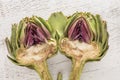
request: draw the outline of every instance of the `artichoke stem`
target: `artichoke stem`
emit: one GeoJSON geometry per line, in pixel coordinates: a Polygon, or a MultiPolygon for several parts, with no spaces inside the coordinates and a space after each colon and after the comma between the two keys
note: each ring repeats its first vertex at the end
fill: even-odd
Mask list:
{"type": "Polygon", "coordinates": [[[42,61],[44,62],[40,62],[34,65],[35,70],[36,70],[39,75],[41,79],[42,80],[52,80],[52,78],[49,72],[48,67],[46,61],[42,61]]]}
{"type": "Polygon", "coordinates": [[[73,60],[73,64],[72,69],[70,76],[70,79],[68,80],[80,80],[80,76],[82,72],[85,62],[84,60],[73,60]]]}
{"type": "Polygon", "coordinates": [[[57,78],[57,80],[63,80],[62,77],[61,71],[60,73],[59,71],[57,78]]]}

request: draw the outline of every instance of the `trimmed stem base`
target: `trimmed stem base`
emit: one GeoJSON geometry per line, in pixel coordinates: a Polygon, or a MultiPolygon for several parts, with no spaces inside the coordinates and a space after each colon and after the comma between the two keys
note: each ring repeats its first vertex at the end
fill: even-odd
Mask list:
{"type": "Polygon", "coordinates": [[[85,62],[86,61],[80,60],[81,61],[75,60],[73,60],[73,65],[72,70],[70,75],[70,79],[68,80],[80,80],[80,76],[82,72],[85,62]]]}
{"type": "Polygon", "coordinates": [[[41,79],[42,80],[52,80],[52,78],[49,72],[48,67],[46,61],[44,61],[39,63],[38,63],[34,65],[35,70],[36,70],[39,75],[41,79]]]}

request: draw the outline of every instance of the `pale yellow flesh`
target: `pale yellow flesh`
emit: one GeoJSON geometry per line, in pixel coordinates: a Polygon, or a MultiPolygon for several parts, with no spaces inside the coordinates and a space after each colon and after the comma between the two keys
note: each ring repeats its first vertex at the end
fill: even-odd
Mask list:
{"type": "Polygon", "coordinates": [[[73,41],[72,41],[67,38],[65,38],[60,41],[60,45],[61,51],[62,51],[70,57],[74,57],[74,58],[79,60],[80,59],[84,59],[85,60],[89,59],[93,59],[99,56],[100,50],[97,44],[93,43],[95,42],[89,44],[87,43],[81,42],[77,40],[73,41]]]}
{"type": "Polygon", "coordinates": [[[32,46],[31,47],[27,49],[23,48],[18,49],[18,51],[16,52],[18,52],[16,56],[17,61],[21,64],[26,65],[30,65],[36,62],[40,62],[39,63],[44,60],[46,59],[55,53],[56,49],[56,41],[53,42],[52,40],[51,42],[47,42],[45,43],[32,46]]]}

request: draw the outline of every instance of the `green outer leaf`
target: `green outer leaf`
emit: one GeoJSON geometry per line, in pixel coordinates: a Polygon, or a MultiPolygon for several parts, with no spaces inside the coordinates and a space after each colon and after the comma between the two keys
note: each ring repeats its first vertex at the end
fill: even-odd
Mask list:
{"type": "Polygon", "coordinates": [[[22,19],[19,23],[18,28],[18,32],[17,30],[18,36],[17,40],[19,48],[21,45],[22,44],[24,43],[20,40],[23,40],[23,36],[25,35],[24,32],[24,27],[25,29],[24,25],[24,21],[22,19]]]}
{"type": "Polygon", "coordinates": [[[8,56],[7,56],[10,61],[16,65],[21,66],[16,60],[8,56]]]}
{"type": "Polygon", "coordinates": [[[48,22],[43,19],[43,18],[35,16],[31,17],[33,18],[33,22],[34,22],[39,25],[41,26],[42,27],[46,27],[49,32],[52,32],[52,28],[51,27],[48,23],[48,22]],[[43,26],[40,25],[45,25],[43,26]]]}
{"type": "Polygon", "coordinates": [[[107,50],[109,46],[108,45],[108,34],[106,26],[107,28],[107,26],[105,21],[102,21],[101,34],[102,34],[101,43],[102,41],[101,46],[102,50],[101,48],[101,53],[100,57],[102,57],[106,54],[105,53],[107,50]]]}
{"type": "Polygon", "coordinates": [[[97,26],[97,30],[96,28],[97,34],[96,32],[97,36],[96,34],[97,38],[96,42],[99,44],[100,40],[100,33],[102,25],[100,21],[100,19],[99,15],[96,15],[95,18],[97,26]]]}
{"type": "MultiPolygon", "coordinates": [[[[24,43],[25,33],[25,29],[27,25],[26,22],[25,23],[22,19],[21,22],[20,21],[19,26],[21,27],[21,31],[20,29],[21,32],[17,32],[19,33],[18,39],[19,45],[20,43],[20,47],[24,47],[24,43]]],[[[19,29],[18,28],[18,30],[19,30],[19,29]]]]}
{"type": "Polygon", "coordinates": [[[103,49],[101,53],[100,57],[104,57],[108,48],[109,48],[108,43],[107,41],[106,44],[103,49]]]}
{"type": "Polygon", "coordinates": [[[101,20],[99,15],[96,15],[97,27],[97,32],[98,36],[96,37],[98,37],[97,41],[98,43],[103,41],[101,40],[103,35],[105,34],[102,34],[102,26],[103,28],[102,24],[102,20],[101,20]]]}
{"type": "Polygon", "coordinates": [[[60,37],[63,36],[64,36],[64,32],[65,26],[67,22],[67,18],[61,13],[63,12],[59,12],[55,13],[51,14],[51,15],[48,20],[48,21],[52,28],[53,32],[52,33],[52,37],[53,35],[54,39],[57,32],[60,37]]]}
{"type": "Polygon", "coordinates": [[[107,40],[108,42],[108,38],[109,36],[106,28],[107,26],[105,21],[103,21],[103,28],[102,26],[103,30],[102,28],[103,31],[102,31],[104,35],[102,37],[102,46],[104,46],[106,42],[107,40]]]}
{"type": "Polygon", "coordinates": [[[100,30],[101,37],[100,38],[102,39],[98,42],[102,43],[100,45],[101,50],[100,55],[99,57],[102,58],[105,54],[105,53],[107,50],[109,46],[108,45],[108,33],[106,27],[107,27],[106,22],[99,19],[101,18],[98,16],[99,22],[100,23],[101,20],[101,25],[102,24],[100,28],[102,29],[100,29],[101,31],[100,30]]]}
{"type": "Polygon", "coordinates": [[[49,23],[42,18],[40,17],[37,18],[45,25],[46,28],[47,26],[48,31],[52,32],[52,29],[49,23]]]}
{"type": "Polygon", "coordinates": [[[11,42],[10,42],[13,50],[13,54],[15,54],[17,47],[18,49],[17,38],[17,24],[13,24],[15,25],[12,25],[12,31],[11,42]]]}
{"type": "Polygon", "coordinates": [[[67,34],[68,32],[67,28],[68,30],[68,28],[74,21],[78,16],[78,13],[77,12],[71,16],[68,17],[67,23],[65,27],[64,34],[68,36],[67,34]]]}
{"type": "Polygon", "coordinates": [[[102,44],[102,34],[103,36],[102,31],[102,26],[103,28],[102,23],[102,21],[99,15],[96,15],[95,18],[97,26],[96,24],[97,29],[96,27],[97,34],[96,32],[97,36],[96,34],[96,41],[99,46],[100,50],[100,52],[98,56],[99,57],[102,53],[103,47],[101,46],[102,44]]]}
{"type": "Polygon", "coordinates": [[[96,41],[97,37],[96,36],[97,31],[95,30],[97,29],[96,25],[97,27],[96,22],[94,15],[93,15],[90,13],[86,13],[86,19],[89,25],[92,36],[91,40],[94,41],[96,41]]]}
{"type": "Polygon", "coordinates": [[[8,38],[5,39],[5,40],[7,47],[9,53],[13,58],[14,56],[11,44],[8,38]]]}
{"type": "Polygon", "coordinates": [[[100,16],[98,15],[96,15],[97,29],[96,31],[98,31],[97,35],[98,35],[97,38],[97,44],[99,45],[100,49],[100,53],[98,57],[96,59],[92,60],[91,59],[87,61],[90,61],[99,60],[103,58],[106,53],[107,50],[109,46],[108,45],[108,33],[106,28],[107,26],[106,27],[106,22],[101,20],[100,16]],[[99,33],[99,36],[98,34],[99,33]]]}
{"type": "Polygon", "coordinates": [[[23,26],[23,21],[22,19],[19,23],[18,28],[18,40],[19,40],[22,32],[23,26]]]}

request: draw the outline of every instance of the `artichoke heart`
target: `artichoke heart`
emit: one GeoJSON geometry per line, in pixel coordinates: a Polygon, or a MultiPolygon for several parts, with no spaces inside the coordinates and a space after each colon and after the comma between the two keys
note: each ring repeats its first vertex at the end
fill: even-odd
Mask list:
{"type": "Polygon", "coordinates": [[[23,48],[24,49],[21,48],[17,50],[18,53],[16,55],[16,60],[22,65],[30,65],[34,63],[34,62],[37,63],[38,61],[38,63],[43,61],[47,59],[48,57],[52,56],[56,48],[54,47],[56,47],[56,43],[54,42],[46,42],[48,43],[38,44],[34,46],[31,46],[31,47],[27,49],[23,48]]]}
{"type": "Polygon", "coordinates": [[[67,38],[66,38],[61,41],[61,46],[62,52],[63,50],[66,54],[67,55],[70,57],[72,57],[79,60],[84,59],[89,59],[87,58],[92,59],[93,59],[97,57],[100,51],[99,46],[95,43],[88,44],[84,42],[79,42],[78,40],[72,41],[67,38]]]}

